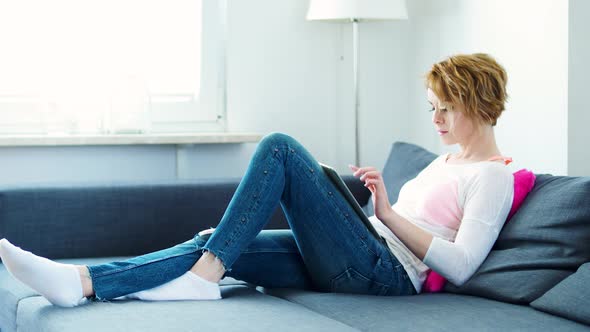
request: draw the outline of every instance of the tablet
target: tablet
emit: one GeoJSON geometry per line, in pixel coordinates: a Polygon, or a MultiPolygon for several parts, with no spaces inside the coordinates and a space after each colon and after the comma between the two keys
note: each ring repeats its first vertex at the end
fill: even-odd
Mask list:
{"type": "Polygon", "coordinates": [[[350,191],[344,181],[336,171],[331,167],[325,164],[319,163],[325,173],[331,181],[338,189],[342,194],[367,228],[372,235],[378,240],[383,243],[385,243],[385,239],[382,238],[377,232],[351,192],[350,191]]]}

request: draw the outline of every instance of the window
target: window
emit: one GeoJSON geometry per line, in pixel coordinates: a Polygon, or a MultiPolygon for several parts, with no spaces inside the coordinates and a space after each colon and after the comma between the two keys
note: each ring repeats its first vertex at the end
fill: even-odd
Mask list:
{"type": "Polygon", "coordinates": [[[219,131],[225,129],[225,2],[214,0],[21,0],[17,1],[0,1],[0,111],[0,134],[168,132],[219,131]]]}

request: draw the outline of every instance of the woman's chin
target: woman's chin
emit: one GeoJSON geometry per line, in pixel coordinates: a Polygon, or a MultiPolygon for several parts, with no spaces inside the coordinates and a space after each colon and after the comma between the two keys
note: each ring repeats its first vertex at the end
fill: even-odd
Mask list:
{"type": "Polygon", "coordinates": [[[456,144],[456,142],[452,140],[448,139],[444,138],[446,137],[441,137],[441,143],[445,145],[452,145],[456,144]]]}

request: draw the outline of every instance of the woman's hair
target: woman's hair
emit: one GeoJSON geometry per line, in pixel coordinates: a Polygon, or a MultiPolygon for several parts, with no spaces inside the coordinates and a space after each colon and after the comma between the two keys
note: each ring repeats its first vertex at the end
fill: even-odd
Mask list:
{"type": "Polygon", "coordinates": [[[507,75],[505,70],[491,55],[480,53],[466,55],[455,55],[433,65],[425,78],[426,84],[442,102],[458,103],[465,107],[466,116],[482,121],[487,124],[496,125],[497,120],[504,109],[504,105],[508,96],[506,92],[507,75]]]}

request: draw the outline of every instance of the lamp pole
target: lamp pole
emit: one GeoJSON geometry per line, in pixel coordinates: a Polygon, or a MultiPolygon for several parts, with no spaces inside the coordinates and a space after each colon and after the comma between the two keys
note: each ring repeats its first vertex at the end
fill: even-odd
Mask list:
{"type": "Polygon", "coordinates": [[[328,21],[337,22],[351,22],[353,27],[353,68],[354,102],[354,112],[355,162],[356,166],[361,166],[360,149],[360,77],[359,78],[360,68],[359,25],[360,21],[377,21],[403,19],[407,19],[406,0],[310,0],[307,15],[308,20],[328,21]]]}

